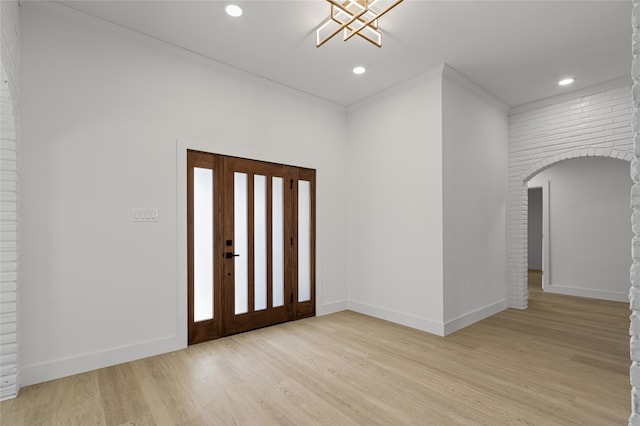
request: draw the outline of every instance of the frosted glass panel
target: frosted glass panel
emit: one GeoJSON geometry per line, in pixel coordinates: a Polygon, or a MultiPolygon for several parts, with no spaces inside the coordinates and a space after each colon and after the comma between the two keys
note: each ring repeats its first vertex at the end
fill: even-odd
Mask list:
{"type": "Polygon", "coordinates": [[[284,306],[284,215],[283,182],[283,178],[273,176],[272,181],[272,273],[273,307],[284,306]]]}
{"type": "Polygon", "coordinates": [[[266,309],[267,305],[267,228],[266,183],[266,177],[261,175],[255,175],[254,178],[254,311],[266,309]]]}
{"type": "Polygon", "coordinates": [[[235,296],[235,314],[240,314],[248,312],[248,296],[247,292],[248,288],[248,232],[247,227],[248,223],[247,190],[247,175],[243,173],[234,172],[234,251],[238,256],[234,257],[235,286],[234,284],[235,296]]]}
{"type": "Polygon", "coordinates": [[[310,182],[302,180],[298,182],[298,302],[310,301],[311,281],[310,254],[311,243],[310,238],[311,203],[310,194],[310,182]]]}
{"type": "Polygon", "coordinates": [[[193,187],[194,203],[193,209],[194,215],[193,233],[194,267],[194,322],[213,319],[213,237],[213,169],[194,168],[194,183],[193,187]]]}

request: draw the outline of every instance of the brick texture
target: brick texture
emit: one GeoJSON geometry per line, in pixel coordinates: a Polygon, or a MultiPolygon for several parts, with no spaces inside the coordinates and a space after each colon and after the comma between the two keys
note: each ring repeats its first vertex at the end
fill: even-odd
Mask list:
{"type": "Polygon", "coordinates": [[[632,23],[633,30],[632,41],[632,78],[633,82],[632,93],[632,103],[633,107],[632,128],[634,140],[633,153],[633,158],[630,169],[631,177],[634,183],[631,193],[631,206],[633,210],[631,221],[634,235],[632,242],[632,256],[633,262],[630,272],[631,287],[629,296],[630,300],[630,307],[632,311],[630,331],[630,357],[632,361],[630,371],[630,381],[632,386],[631,395],[631,414],[629,420],[629,425],[640,426],[640,347],[638,343],[640,339],[640,160],[640,31],[640,0],[633,0],[632,23]]]}
{"type": "Polygon", "coordinates": [[[528,202],[527,181],[541,171],[555,164],[570,159],[584,157],[609,157],[631,161],[633,157],[633,137],[631,123],[632,109],[631,88],[627,80],[619,80],[578,92],[574,97],[564,97],[550,100],[539,106],[534,105],[515,108],[509,116],[509,152],[507,232],[507,274],[509,307],[524,309],[528,304],[527,271],[528,251],[527,240],[527,212],[528,202]]]}
{"type": "Polygon", "coordinates": [[[0,400],[16,397],[19,389],[18,372],[18,350],[19,268],[19,137],[20,62],[19,38],[19,6],[17,1],[0,1],[0,45],[1,49],[0,62],[0,400]]]}

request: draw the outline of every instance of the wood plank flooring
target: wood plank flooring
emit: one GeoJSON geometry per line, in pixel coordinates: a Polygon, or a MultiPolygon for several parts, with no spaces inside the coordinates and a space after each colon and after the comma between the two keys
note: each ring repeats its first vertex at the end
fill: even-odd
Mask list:
{"type": "Polygon", "coordinates": [[[546,294],[532,287],[529,310],[507,310],[444,338],[351,312],[345,312],[288,323],[192,346],[187,349],[23,388],[18,398],[0,403],[0,425],[38,425],[405,425],[626,425],[630,409],[628,315],[628,304],[546,294]]]}

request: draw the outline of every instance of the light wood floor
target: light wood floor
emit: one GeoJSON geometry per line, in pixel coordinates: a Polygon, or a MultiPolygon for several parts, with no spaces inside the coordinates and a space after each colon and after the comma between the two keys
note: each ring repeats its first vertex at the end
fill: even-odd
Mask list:
{"type": "Polygon", "coordinates": [[[528,311],[507,310],[444,338],[350,312],[346,312],[289,323],[189,347],[188,349],[23,388],[18,398],[0,403],[0,423],[4,426],[51,424],[106,425],[307,425],[322,424],[345,425],[458,425],[462,424],[509,425],[626,425],[630,406],[629,369],[628,309],[626,304],[532,292],[528,311]]]}

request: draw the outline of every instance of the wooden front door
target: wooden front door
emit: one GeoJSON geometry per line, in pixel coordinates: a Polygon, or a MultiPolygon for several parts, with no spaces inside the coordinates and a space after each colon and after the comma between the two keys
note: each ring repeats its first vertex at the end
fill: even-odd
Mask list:
{"type": "Polygon", "coordinates": [[[314,315],[315,311],[315,170],[199,152],[188,151],[189,281],[189,343],[196,343],[214,338],[314,315]]]}

